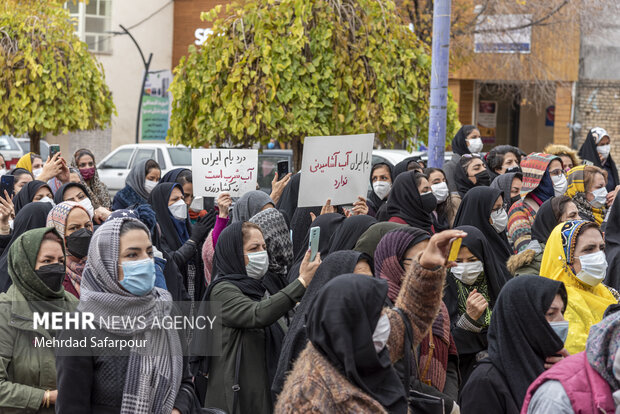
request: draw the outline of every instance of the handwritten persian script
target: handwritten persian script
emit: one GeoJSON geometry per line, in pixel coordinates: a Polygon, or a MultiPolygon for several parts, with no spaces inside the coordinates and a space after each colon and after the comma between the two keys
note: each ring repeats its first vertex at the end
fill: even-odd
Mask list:
{"type": "Polygon", "coordinates": [[[193,149],[192,154],[192,165],[195,196],[215,197],[222,192],[229,192],[233,197],[237,197],[246,192],[256,189],[258,156],[258,150],[240,149],[193,149]]]}

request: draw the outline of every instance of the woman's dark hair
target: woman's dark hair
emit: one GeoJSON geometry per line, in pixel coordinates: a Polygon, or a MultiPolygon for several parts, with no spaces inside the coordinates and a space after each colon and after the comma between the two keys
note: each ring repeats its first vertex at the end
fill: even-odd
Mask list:
{"type": "Polygon", "coordinates": [[[409,161],[407,165],[407,171],[413,171],[411,170],[423,172],[423,167],[416,161],[412,160],[413,161],[409,161]]]}
{"type": "Polygon", "coordinates": [[[150,159],[146,162],[145,167],[145,174],[147,174],[153,169],[157,169],[161,171],[161,169],[159,165],[155,160],[150,159]]]}
{"type": "Polygon", "coordinates": [[[551,202],[551,205],[553,213],[557,223],[560,223],[562,217],[566,211],[569,202],[572,202],[572,200],[569,196],[564,195],[555,197],[551,202]]]}
{"type": "Polygon", "coordinates": [[[254,229],[258,230],[262,235],[262,231],[260,227],[254,223],[248,222],[244,222],[242,225],[242,234],[244,242],[245,244],[245,241],[249,236],[251,230],[254,229]]]}
{"type": "Polygon", "coordinates": [[[93,154],[90,150],[86,149],[81,149],[77,151],[75,155],[75,162],[78,166],[79,164],[79,159],[86,155],[90,156],[93,160],[93,163],[95,159],[93,154]]]}
{"type": "Polygon", "coordinates": [[[464,154],[468,156],[461,156],[459,163],[460,166],[467,176],[468,176],[467,171],[467,169],[470,163],[475,159],[482,159],[482,158],[476,155],[468,154],[464,154]]]}
{"type": "Polygon", "coordinates": [[[519,151],[516,147],[509,145],[501,145],[495,147],[485,156],[487,164],[491,171],[495,172],[497,170],[502,168],[504,157],[507,153],[513,153],[517,159],[517,163],[520,164],[521,160],[521,156],[519,151]]]}
{"type": "Polygon", "coordinates": [[[414,181],[417,188],[419,186],[422,179],[427,179],[428,181],[428,177],[425,175],[417,171],[415,171],[414,174],[414,181]]]}
{"type": "Polygon", "coordinates": [[[9,172],[9,174],[14,176],[15,177],[15,181],[18,181],[20,176],[25,175],[30,175],[34,180],[34,178],[33,174],[29,171],[25,169],[21,168],[15,168],[9,172]]]}
{"type": "Polygon", "coordinates": [[[64,247],[61,239],[54,231],[50,231],[46,233],[42,239],[42,243],[44,241],[51,241],[59,243],[60,245],[64,247]]]}
{"type": "Polygon", "coordinates": [[[176,183],[180,184],[182,186],[188,183],[192,183],[192,171],[187,169],[185,170],[184,170],[177,176],[176,183]]]}
{"type": "Polygon", "coordinates": [[[379,162],[379,163],[374,164],[371,169],[371,173],[370,176],[372,181],[372,176],[375,170],[379,169],[380,168],[384,168],[388,170],[388,173],[390,177],[390,180],[393,181],[393,178],[390,166],[387,164],[383,162],[379,162]]]}
{"type": "Polygon", "coordinates": [[[119,236],[123,236],[126,233],[132,230],[141,230],[145,232],[149,237],[150,238],[151,236],[149,231],[146,227],[145,225],[140,222],[130,220],[123,222],[122,226],[121,224],[120,232],[119,236]]]}
{"type": "Polygon", "coordinates": [[[43,161],[42,157],[39,154],[31,153],[31,163],[34,162],[35,159],[41,159],[43,161]]]}

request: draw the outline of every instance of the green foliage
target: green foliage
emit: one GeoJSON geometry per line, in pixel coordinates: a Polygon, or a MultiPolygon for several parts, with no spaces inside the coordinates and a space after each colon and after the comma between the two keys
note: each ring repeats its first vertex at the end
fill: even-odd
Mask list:
{"type": "MultiPolygon", "coordinates": [[[[190,46],[190,51],[175,70],[175,79],[170,88],[174,98],[168,140],[173,143],[181,143],[195,147],[205,145],[226,145],[247,146],[255,142],[266,143],[273,138],[283,142],[297,142],[307,136],[374,132],[380,141],[388,145],[416,136],[423,141],[427,141],[431,58],[427,48],[408,28],[398,14],[392,0],[249,0],[227,6],[226,17],[215,20],[212,34],[200,49],[190,46]]],[[[451,99],[449,106],[448,136],[453,136],[457,127],[455,104],[451,99]]],[[[213,20],[222,13],[220,6],[202,15],[204,20],[213,20]]]]}
{"type": "Polygon", "coordinates": [[[115,109],[110,92],[106,84],[102,66],[91,55],[86,44],[78,39],[68,13],[58,1],[16,0],[5,0],[0,10],[0,132],[17,135],[28,132],[36,136],[48,133],[65,133],[69,131],[102,128],[108,124],[115,109]]]}

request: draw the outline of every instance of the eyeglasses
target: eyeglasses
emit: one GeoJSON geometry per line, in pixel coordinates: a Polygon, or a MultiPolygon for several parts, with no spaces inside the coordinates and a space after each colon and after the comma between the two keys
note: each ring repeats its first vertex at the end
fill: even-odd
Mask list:
{"type": "Polygon", "coordinates": [[[560,168],[559,168],[551,171],[549,171],[550,176],[552,177],[556,177],[562,175],[566,175],[566,172],[560,168]]]}

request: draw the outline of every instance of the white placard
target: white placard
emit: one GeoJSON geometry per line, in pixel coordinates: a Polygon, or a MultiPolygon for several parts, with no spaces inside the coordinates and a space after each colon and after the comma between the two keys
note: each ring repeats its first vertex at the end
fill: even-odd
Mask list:
{"type": "Polygon", "coordinates": [[[194,192],[194,196],[215,197],[222,192],[229,192],[232,197],[237,197],[249,191],[256,190],[258,157],[258,150],[246,149],[192,149],[192,173],[194,192]]]}
{"type": "Polygon", "coordinates": [[[369,178],[372,165],[372,154],[374,139],[374,134],[361,134],[357,135],[306,137],[304,144],[298,203],[299,207],[321,206],[330,198],[332,205],[350,204],[356,201],[358,196],[366,196],[368,190],[369,178]]]}

